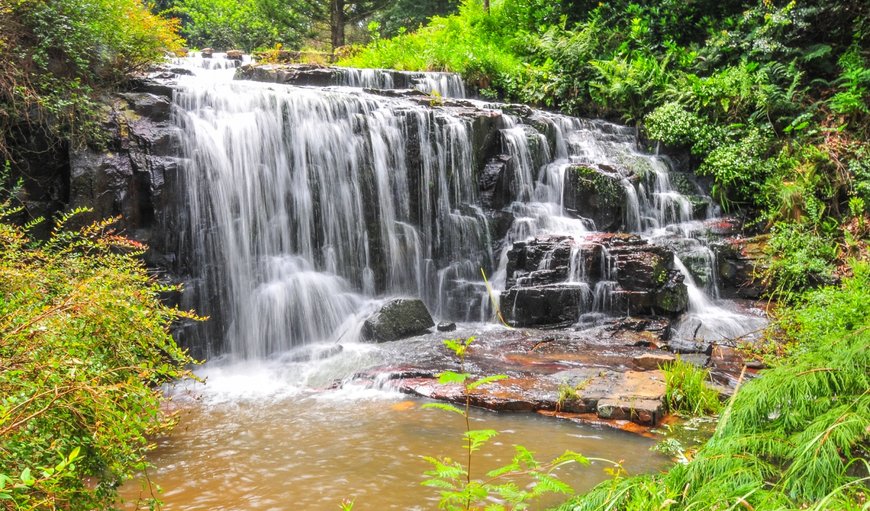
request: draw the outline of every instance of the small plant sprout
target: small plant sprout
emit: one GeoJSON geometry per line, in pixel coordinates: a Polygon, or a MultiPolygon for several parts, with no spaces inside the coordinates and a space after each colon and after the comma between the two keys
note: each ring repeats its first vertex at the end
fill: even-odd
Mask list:
{"type": "Polygon", "coordinates": [[[424,457],[433,467],[425,473],[428,478],[421,484],[441,490],[439,508],[451,511],[466,511],[475,510],[500,511],[528,509],[529,502],[547,493],[572,494],[574,490],[554,474],[555,469],[567,463],[589,464],[590,459],[569,450],[547,463],[536,460],[532,452],[520,445],[515,445],[515,454],[510,463],[486,472],[482,478],[475,478],[472,472],[473,454],[481,449],[499,433],[491,429],[471,429],[469,417],[472,393],[479,388],[508,377],[502,374],[492,375],[476,379],[464,369],[466,356],[475,339],[472,337],[464,340],[447,340],[443,342],[461,362],[459,372],[446,371],[439,374],[439,384],[461,384],[464,408],[444,403],[425,404],[424,408],[434,408],[458,414],[465,419],[464,446],[466,457],[465,463],[442,457],[424,457]],[[517,479],[531,479],[531,484],[523,487],[517,484],[517,479]]]}

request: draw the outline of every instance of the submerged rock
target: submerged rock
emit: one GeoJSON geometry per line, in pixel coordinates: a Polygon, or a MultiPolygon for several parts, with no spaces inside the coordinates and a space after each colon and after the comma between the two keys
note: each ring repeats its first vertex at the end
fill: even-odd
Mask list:
{"type": "Polygon", "coordinates": [[[414,298],[400,298],[389,301],[365,321],[362,330],[362,336],[365,340],[379,342],[388,342],[427,333],[429,328],[435,325],[429,312],[422,300],[414,298]]]}

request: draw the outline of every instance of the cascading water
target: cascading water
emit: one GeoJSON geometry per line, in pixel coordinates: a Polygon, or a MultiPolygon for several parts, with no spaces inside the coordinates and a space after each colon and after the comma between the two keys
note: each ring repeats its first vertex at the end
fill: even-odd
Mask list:
{"type": "Polygon", "coordinates": [[[337,67],[336,72],[340,74],[340,84],[350,87],[373,89],[393,89],[398,88],[415,89],[430,94],[437,94],[443,97],[452,98],[466,98],[465,84],[459,75],[452,73],[430,72],[412,72],[378,69],[369,69],[347,68],[337,67]]]}
{"type": "Polygon", "coordinates": [[[232,81],[223,73],[212,71],[182,80],[175,98],[177,123],[182,131],[189,226],[186,231],[198,302],[197,310],[223,320],[230,353],[251,359],[313,342],[353,340],[357,332],[348,325],[374,295],[408,294],[423,297],[434,311],[446,311],[451,290],[444,282],[443,275],[475,281],[480,267],[492,266],[487,223],[477,203],[469,125],[461,119],[440,114],[421,106],[359,93],[333,92],[232,81]]]}
{"type": "MultiPolygon", "coordinates": [[[[420,499],[418,474],[427,468],[419,456],[455,444],[438,415],[425,413],[374,377],[375,388],[348,378],[365,368],[422,360],[442,363],[438,334],[381,346],[355,342],[362,320],[388,296],[418,295],[437,318],[466,321],[455,335],[504,334],[493,318],[480,269],[490,273],[495,290],[506,293],[513,284],[536,286],[543,277],[557,280],[573,307],[566,323],[587,323],[622,313],[625,246],[655,245],[671,256],[688,289],[688,311],[675,329],[677,337],[732,338],[752,328],[746,316],[725,310],[717,299],[716,258],[705,242],[701,219],[710,204],[681,189],[666,158],[638,152],[633,130],[603,122],[582,120],[519,107],[468,100],[442,102],[414,91],[379,95],[362,89],[391,87],[438,92],[445,97],[466,95],[452,84],[458,77],[369,70],[341,70],[334,86],[314,88],[231,80],[236,63],[217,55],[175,62],[192,70],[176,79],[173,114],[181,145],[172,240],[177,246],[177,271],[187,276],[184,304],[213,319],[186,333],[188,346],[199,337],[205,355],[229,353],[196,370],[208,385],[188,382],[198,401],[185,412],[185,428],[156,453],[154,479],[169,489],[162,496],[169,509],[287,509],[333,509],[350,488],[363,504],[382,509],[420,509],[437,505],[420,499]],[[611,190],[621,191],[620,215],[579,214],[583,209],[569,193],[580,168],[590,169],[611,190]],[[511,274],[510,251],[549,235],[555,248],[532,262],[528,275],[511,274]],[[599,244],[601,231],[623,231],[618,247],[599,244]],[[344,378],[340,390],[313,393],[344,378]]],[[[548,457],[569,448],[593,457],[630,460],[628,470],[654,472],[668,460],[650,452],[648,439],[564,423],[537,424],[537,414],[474,414],[472,419],[507,435],[503,448],[515,439],[548,457]]],[[[587,488],[605,476],[599,469],[575,474],[574,488],[587,488]]],[[[514,452],[487,452],[483,464],[509,462],[514,452]]],[[[517,305],[502,298],[501,311],[517,305]]],[[[587,368],[603,375],[595,361],[587,368]]],[[[126,494],[135,500],[139,486],[126,494]]]]}
{"type": "MultiPolygon", "coordinates": [[[[475,115],[465,114],[462,108],[433,108],[428,99],[376,96],[360,89],[415,85],[424,91],[441,90],[444,96],[465,96],[458,76],[439,73],[403,73],[339,68],[342,88],[297,87],[231,80],[228,72],[198,56],[187,62],[197,69],[192,76],[180,77],[175,99],[175,120],[182,132],[186,226],[182,228],[182,247],[191,277],[192,307],[214,318],[220,329],[207,334],[227,339],[226,351],[243,358],[260,358],[306,344],[355,340],[361,319],[380,296],[418,295],[438,318],[483,322],[492,316],[480,270],[491,272],[496,290],[506,290],[508,252],[515,243],[547,235],[569,236],[579,247],[590,234],[604,227],[638,233],[677,252],[675,267],[683,273],[689,290],[691,322],[713,325],[704,332],[725,337],[744,331],[738,315],[722,309],[704,295],[717,298],[715,258],[700,238],[699,209],[710,210],[709,201],[693,199],[675,188],[668,159],[639,152],[633,130],[612,124],[465,100],[475,115]],[[607,227],[575,213],[566,202],[566,186],[577,166],[593,165],[624,192],[623,216],[607,227]],[[510,221],[501,239],[493,239],[495,216],[483,208],[479,182],[481,123],[493,122],[506,170],[501,210],[510,221]],[[693,274],[679,258],[692,260],[693,274]]],[[[615,308],[616,270],[605,248],[597,280],[590,280],[582,263],[583,248],[576,248],[563,284],[580,289],[577,320],[618,312],[615,308]]],[[[539,270],[553,272],[555,266],[542,260],[539,270]]]]}

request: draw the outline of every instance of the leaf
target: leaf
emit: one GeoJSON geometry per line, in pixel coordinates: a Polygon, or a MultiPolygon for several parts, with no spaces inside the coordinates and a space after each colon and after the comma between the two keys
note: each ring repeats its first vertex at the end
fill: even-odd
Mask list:
{"type": "Polygon", "coordinates": [[[509,377],[503,374],[497,374],[482,378],[468,384],[468,389],[473,390],[483,385],[506,379],[509,377]]]}
{"type": "Polygon", "coordinates": [[[584,456],[578,453],[568,450],[558,457],[551,461],[551,465],[556,466],[565,463],[570,462],[574,462],[586,466],[590,464],[589,460],[584,456]]]}
{"type": "Polygon", "coordinates": [[[445,411],[456,413],[460,415],[465,416],[465,411],[453,405],[448,404],[444,403],[428,403],[421,406],[421,408],[428,409],[439,409],[445,411]]]}
{"type": "Polygon", "coordinates": [[[470,441],[470,448],[472,452],[477,450],[489,440],[499,434],[498,431],[490,429],[485,429],[481,430],[470,430],[464,433],[464,437],[470,441]]]}
{"type": "Polygon", "coordinates": [[[35,479],[32,477],[30,468],[25,468],[22,472],[20,478],[23,484],[27,486],[31,486],[35,483],[35,479]]]}
{"type": "Polygon", "coordinates": [[[438,380],[440,384],[460,383],[464,383],[469,377],[470,379],[470,374],[466,373],[458,373],[451,371],[444,371],[438,375],[438,380]]]}

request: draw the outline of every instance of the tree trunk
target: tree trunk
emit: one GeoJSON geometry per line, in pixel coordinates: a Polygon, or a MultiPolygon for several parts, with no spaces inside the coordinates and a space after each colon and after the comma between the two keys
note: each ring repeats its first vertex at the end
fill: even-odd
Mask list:
{"type": "Polygon", "coordinates": [[[490,0],[483,0],[483,4],[484,10],[486,13],[489,13],[490,9],[490,0]]]}
{"type": "Polygon", "coordinates": [[[330,22],[332,51],[334,51],[345,44],[345,25],[346,21],[345,14],[345,0],[331,0],[331,17],[330,22]]]}

